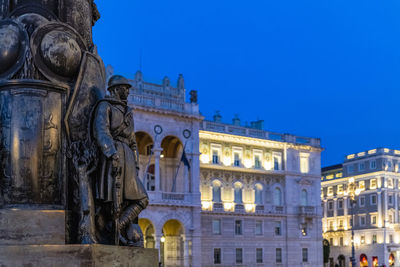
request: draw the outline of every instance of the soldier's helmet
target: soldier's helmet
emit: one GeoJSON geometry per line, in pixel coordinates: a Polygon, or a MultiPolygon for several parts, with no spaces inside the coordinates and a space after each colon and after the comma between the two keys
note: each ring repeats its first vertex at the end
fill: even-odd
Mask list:
{"type": "Polygon", "coordinates": [[[120,75],[114,75],[109,79],[108,84],[108,90],[109,90],[113,87],[119,85],[125,85],[129,87],[129,88],[132,87],[128,80],[124,77],[120,75]]]}

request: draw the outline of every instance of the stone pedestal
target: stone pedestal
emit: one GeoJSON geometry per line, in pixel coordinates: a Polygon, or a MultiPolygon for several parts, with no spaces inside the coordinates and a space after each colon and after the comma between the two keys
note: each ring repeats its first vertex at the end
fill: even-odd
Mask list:
{"type": "Polygon", "coordinates": [[[108,266],[139,267],[158,267],[158,253],[156,249],[151,249],[97,245],[20,245],[18,246],[0,246],[0,266],[5,267],[31,267],[35,266],[48,267],[56,267],[60,266],[69,267],[83,266],[88,267],[104,267],[108,266]]]}
{"type": "Polygon", "coordinates": [[[36,266],[47,267],[69,266],[73,267],[77,266],[94,267],[112,266],[135,267],[158,267],[158,250],[154,249],[149,249],[115,246],[97,245],[65,245],[65,210],[44,209],[40,209],[33,207],[21,207],[15,208],[0,209],[0,267],[32,267],[36,266]]]}

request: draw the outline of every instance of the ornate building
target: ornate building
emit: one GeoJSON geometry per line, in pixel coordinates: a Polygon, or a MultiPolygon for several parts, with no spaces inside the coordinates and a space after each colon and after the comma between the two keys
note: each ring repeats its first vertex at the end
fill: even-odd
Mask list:
{"type": "MultiPolygon", "coordinates": [[[[145,239],[145,246],[159,248],[162,266],[322,266],[322,240],[320,194],[320,140],[263,131],[261,121],[252,123],[253,128],[241,127],[235,118],[235,125],[222,124],[217,114],[214,121],[203,121],[197,102],[197,92],[191,90],[189,103],[185,101],[184,77],[179,76],[177,86],[173,87],[167,77],[159,84],[145,82],[140,70],[131,81],[133,87],[129,100],[135,111],[135,126],[140,157],[140,174],[150,197],[150,205],[141,215],[140,223],[145,239]]],[[[109,67],[108,74],[113,73],[109,67]]]]}
{"type": "Polygon", "coordinates": [[[330,242],[330,267],[337,263],[341,266],[349,266],[349,259],[351,255],[351,229],[353,224],[354,234],[355,256],[358,266],[396,266],[400,263],[399,259],[400,238],[399,205],[398,201],[400,190],[400,151],[383,148],[379,148],[346,156],[343,164],[322,168],[322,179],[321,183],[322,189],[321,196],[323,208],[323,237],[330,242]],[[350,186],[353,182],[356,187],[356,195],[354,200],[353,211],[350,199],[350,186]]]}

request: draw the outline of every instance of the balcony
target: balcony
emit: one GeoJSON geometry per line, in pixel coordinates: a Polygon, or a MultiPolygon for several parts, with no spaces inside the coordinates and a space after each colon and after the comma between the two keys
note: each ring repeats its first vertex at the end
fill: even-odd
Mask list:
{"type": "Polygon", "coordinates": [[[270,213],[279,214],[283,214],[284,212],[284,207],[282,206],[273,206],[271,210],[270,209],[270,213]]]}
{"type": "Polygon", "coordinates": [[[316,208],[312,206],[299,206],[299,215],[302,216],[312,216],[316,215],[316,208]]]}
{"type": "Polygon", "coordinates": [[[148,191],[149,201],[150,199],[150,204],[158,204],[177,205],[193,205],[192,200],[192,193],[171,192],[166,192],[148,191]]]}

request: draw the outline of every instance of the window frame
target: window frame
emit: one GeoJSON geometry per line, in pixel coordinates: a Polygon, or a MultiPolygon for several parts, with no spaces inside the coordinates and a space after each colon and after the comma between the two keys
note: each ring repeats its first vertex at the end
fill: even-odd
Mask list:
{"type": "Polygon", "coordinates": [[[235,230],[235,235],[243,235],[243,220],[237,219],[235,221],[235,226],[234,224],[235,230]],[[238,224],[239,225],[239,229],[238,226],[238,224]],[[238,223],[236,222],[239,222],[239,224],[238,223]]]}

